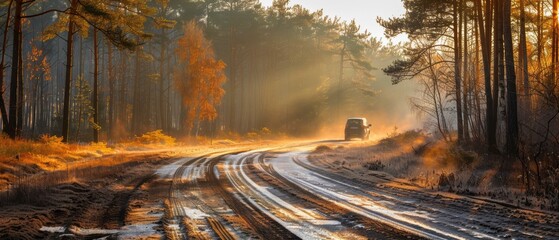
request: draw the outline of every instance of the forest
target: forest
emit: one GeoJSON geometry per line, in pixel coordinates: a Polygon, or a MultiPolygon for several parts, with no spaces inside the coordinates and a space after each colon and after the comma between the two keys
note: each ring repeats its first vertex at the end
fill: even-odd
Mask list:
{"type": "MultiPolygon", "coordinates": [[[[412,100],[412,107],[430,119],[432,128],[446,141],[454,141],[463,146],[471,146],[483,152],[508,157],[501,161],[520,161],[523,171],[519,178],[525,184],[527,193],[537,192],[555,196],[559,164],[557,152],[559,148],[559,101],[557,77],[559,66],[557,1],[504,0],[446,1],[417,0],[403,2],[407,11],[404,16],[377,20],[385,28],[387,37],[408,34],[409,40],[402,51],[405,56],[382,70],[391,77],[394,84],[412,79],[423,85],[423,96],[412,100]]],[[[498,158],[486,158],[492,162],[498,158]]]]}
{"type": "Polygon", "coordinates": [[[373,71],[380,72],[381,66],[372,67],[370,59],[384,59],[389,62],[396,58],[395,46],[385,46],[353,21],[347,22],[326,15],[321,11],[311,12],[299,5],[291,6],[287,0],[275,1],[272,7],[264,8],[257,0],[221,1],[15,1],[3,1],[1,6],[3,31],[2,70],[2,131],[11,137],[36,138],[44,134],[60,136],[69,142],[116,141],[157,129],[173,135],[212,135],[268,131],[299,136],[309,135],[341,116],[369,108],[375,91],[372,85],[373,71]],[[200,65],[192,66],[193,58],[204,58],[200,65]]]}
{"type": "Polygon", "coordinates": [[[159,129],[173,136],[212,136],[258,132],[282,133],[292,136],[308,136],[351,115],[374,111],[382,115],[395,110],[393,101],[409,101],[394,88],[386,88],[390,83],[397,85],[411,81],[418,85],[421,92],[410,100],[412,109],[425,121],[424,127],[445,141],[520,160],[525,172],[522,177],[529,189],[539,189],[543,182],[556,181],[558,165],[559,133],[559,91],[557,87],[559,52],[557,0],[402,0],[406,13],[401,16],[378,20],[388,39],[401,35],[407,36],[407,42],[396,44],[375,38],[357,23],[292,4],[287,0],[275,0],[271,7],[265,7],[257,0],[3,0],[0,4],[2,46],[0,68],[0,105],[3,133],[12,138],[36,139],[42,135],[62,136],[64,142],[114,142],[159,129]]]}

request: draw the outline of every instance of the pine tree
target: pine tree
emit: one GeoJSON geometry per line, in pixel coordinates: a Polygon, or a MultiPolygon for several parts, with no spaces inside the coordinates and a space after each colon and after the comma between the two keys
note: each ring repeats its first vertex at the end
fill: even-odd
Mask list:
{"type": "Polygon", "coordinates": [[[503,14],[504,22],[503,30],[505,54],[506,74],[506,85],[507,89],[506,104],[506,125],[507,129],[506,136],[506,148],[509,155],[518,156],[519,132],[518,125],[517,94],[516,79],[514,55],[511,21],[511,0],[504,0],[503,14]]]}
{"type": "Polygon", "coordinates": [[[364,33],[360,32],[360,28],[353,19],[351,22],[342,24],[341,28],[341,32],[337,41],[340,45],[339,50],[339,67],[338,90],[337,88],[338,96],[338,118],[341,114],[340,110],[342,101],[344,76],[344,69],[346,68],[346,64],[349,63],[354,70],[364,75],[367,80],[373,79],[370,73],[372,67],[368,61],[363,55],[366,48],[367,39],[371,36],[366,30],[364,33]]]}
{"type": "Polygon", "coordinates": [[[18,96],[19,81],[20,73],[19,75],[22,43],[21,35],[22,21],[22,16],[23,0],[14,0],[15,4],[14,25],[13,30],[12,53],[11,80],[10,89],[9,116],[8,135],[14,140],[17,136],[17,112],[18,106],[22,96],[18,96]]]}
{"type": "Polygon", "coordinates": [[[86,37],[91,26],[104,34],[111,43],[120,48],[132,49],[140,44],[147,38],[151,36],[144,31],[144,23],[148,16],[155,14],[155,10],[149,6],[146,1],[136,0],[131,0],[124,3],[115,3],[109,0],[104,0],[100,1],[94,0],[70,0],[70,6],[67,12],[69,14],[63,14],[58,17],[58,21],[47,28],[43,36],[44,41],[54,38],[59,32],[63,31],[67,32],[66,70],[62,130],[62,137],[66,143],[68,139],[70,119],[69,113],[70,101],[70,92],[72,77],[73,50],[74,34],[77,32],[86,37]]]}
{"type": "Polygon", "coordinates": [[[407,11],[403,17],[391,18],[387,20],[378,19],[379,24],[385,28],[385,35],[393,37],[403,33],[407,34],[413,44],[407,45],[405,52],[405,59],[401,60],[397,60],[391,65],[382,70],[393,78],[393,83],[398,83],[403,80],[411,79],[419,75],[428,70],[431,66],[422,65],[426,54],[431,54],[433,50],[447,51],[452,50],[453,54],[452,59],[441,59],[438,61],[429,63],[433,65],[442,65],[450,63],[453,69],[454,83],[453,87],[456,110],[456,121],[458,141],[462,141],[464,137],[464,116],[462,110],[463,105],[462,98],[462,82],[464,81],[462,77],[462,23],[464,16],[461,12],[465,10],[462,1],[457,1],[445,0],[441,1],[425,0],[404,0],[404,6],[407,11]],[[452,31],[451,35],[447,31],[452,31]]]}
{"type": "Polygon", "coordinates": [[[10,127],[8,119],[8,112],[5,105],[4,94],[4,77],[5,61],[6,51],[8,43],[8,34],[11,18],[11,8],[14,0],[11,0],[7,6],[7,10],[6,17],[4,24],[3,36],[2,47],[2,52],[0,64],[0,116],[2,119],[2,125],[3,133],[10,134],[9,127],[10,127]]]}

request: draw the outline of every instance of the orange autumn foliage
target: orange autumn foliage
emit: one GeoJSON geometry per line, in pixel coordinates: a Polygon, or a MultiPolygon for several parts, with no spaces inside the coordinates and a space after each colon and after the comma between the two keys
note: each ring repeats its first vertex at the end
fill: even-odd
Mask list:
{"type": "Polygon", "coordinates": [[[26,69],[26,73],[31,80],[35,81],[39,81],[42,79],[46,81],[51,80],[51,68],[47,60],[46,55],[42,52],[44,51],[33,44],[31,51],[27,54],[26,69]]]}
{"type": "Polygon", "coordinates": [[[177,54],[179,62],[175,70],[174,81],[176,88],[182,96],[182,102],[187,109],[185,121],[187,131],[191,131],[195,123],[199,124],[202,121],[209,121],[214,120],[217,116],[216,106],[220,103],[225,92],[222,87],[226,80],[224,71],[226,64],[220,60],[216,60],[213,48],[211,42],[205,38],[202,30],[193,20],[184,26],[184,34],[178,41],[178,47],[177,54]]]}

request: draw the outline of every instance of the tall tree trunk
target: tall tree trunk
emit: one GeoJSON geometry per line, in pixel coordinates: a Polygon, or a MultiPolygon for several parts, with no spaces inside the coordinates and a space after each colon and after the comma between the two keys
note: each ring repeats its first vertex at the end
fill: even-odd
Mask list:
{"type": "Polygon", "coordinates": [[[99,142],[99,121],[98,117],[99,113],[98,105],[99,107],[98,100],[98,62],[99,58],[98,53],[98,44],[97,29],[93,29],[93,40],[94,44],[93,48],[94,52],[94,63],[93,76],[94,80],[93,89],[92,101],[93,113],[93,120],[94,124],[93,129],[93,140],[95,143],[99,142]]]}
{"type": "Polygon", "coordinates": [[[41,128],[42,122],[42,117],[41,119],[42,114],[43,90],[42,92],[44,80],[42,76],[38,78],[37,78],[35,83],[34,86],[33,94],[33,98],[30,99],[30,102],[33,101],[34,105],[29,111],[33,113],[32,118],[30,116],[30,122],[29,126],[31,127],[31,132],[30,136],[34,137],[36,133],[36,130],[41,128]]]}
{"type": "Polygon", "coordinates": [[[460,38],[461,32],[460,30],[461,26],[458,13],[459,11],[459,7],[457,1],[454,1],[453,12],[453,22],[454,44],[454,56],[455,60],[454,69],[455,91],[456,102],[457,118],[457,122],[458,140],[460,143],[463,139],[463,121],[462,110],[461,87],[461,57],[460,38]]]}
{"type": "Polygon", "coordinates": [[[541,79],[542,64],[543,46],[543,11],[543,1],[537,1],[537,64],[538,68],[537,73],[538,77],[536,78],[541,79]]]}
{"type": "Polygon", "coordinates": [[[79,55],[78,62],[79,64],[76,91],[77,96],[73,103],[74,108],[69,110],[71,111],[70,121],[77,123],[74,140],[79,143],[79,136],[81,132],[83,111],[84,106],[85,94],[83,90],[85,80],[84,69],[84,54],[83,41],[83,37],[79,37],[79,55]],[[77,107],[77,112],[76,110],[77,107]]]}
{"type": "Polygon", "coordinates": [[[15,11],[13,32],[12,55],[11,82],[10,87],[9,117],[8,135],[13,139],[17,138],[16,137],[17,107],[18,103],[18,76],[19,62],[20,64],[19,58],[21,55],[21,44],[19,44],[21,41],[19,32],[21,31],[21,24],[22,4],[23,0],[15,0],[16,4],[15,7],[15,11]]]}
{"type": "Polygon", "coordinates": [[[481,46],[484,71],[485,99],[486,97],[486,139],[489,152],[496,152],[496,120],[493,108],[493,98],[491,82],[491,48],[492,12],[491,10],[493,5],[491,0],[485,0],[485,14],[483,14],[482,7],[482,0],[476,0],[476,4],[481,46]]]}
{"type": "MultiPolygon", "coordinates": [[[[128,117],[127,112],[128,98],[127,94],[128,94],[127,88],[128,82],[127,76],[128,66],[128,56],[126,50],[121,50],[120,55],[121,59],[120,68],[121,75],[120,73],[119,100],[119,108],[117,118],[117,124],[120,129],[127,129],[128,125],[128,117]]],[[[126,136],[118,136],[121,138],[128,137],[126,136]]],[[[119,133],[127,133],[122,131],[119,133]]]]}
{"type": "Polygon", "coordinates": [[[341,112],[342,104],[342,86],[344,74],[344,63],[346,47],[346,43],[344,41],[342,48],[340,52],[339,74],[338,84],[337,97],[337,118],[340,119],[342,118],[341,112]]]}
{"type": "MultiPolygon", "coordinates": [[[[77,143],[79,140],[79,136],[81,132],[83,111],[84,106],[85,94],[83,90],[85,80],[84,69],[84,54],[83,41],[83,37],[80,37],[79,46],[79,61],[77,94],[77,99],[74,103],[74,106],[78,108],[77,113],[73,112],[75,121],[77,121],[77,125],[74,138],[77,143]]],[[[72,117],[71,118],[72,121],[72,117]]]]}
{"type": "Polygon", "coordinates": [[[508,154],[515,156],[518,154],[518,140],[519,136],[518,129],[517,102],[516,76],[515,73],[513,45],[511,21],[511,0],[504,0],[504,10],[503,14],[504,18],[504,24],[503,28],[504,32],[505,60],[506,64],[507,90],[507,121],[506,146],[508,154]]]}
{"type": "Polygon", "coordinates": [[[237,131],[236,121],[237,111],[236,113],[237,107],[236,108],[237,100],[237,95],[236,91],[237,85],[237,75],[236,71],[237,69],[236,54],[235,43],[236,45],[235,32],[235,28],[233,22],[233,7],[231,2],[230,5],[230,10],[229,15],[230,20],[229,33],[230,37],[229,42],[229,60],[228,64],[229,76],[229,97],[230,101],[229,106],[229,131],[237,131]]]}
{"type": "MultiPolygon", "coordinates": [[[[172,109],[172,98],[171,100],[172,92],[171,87],[172,83],[171,74],[173,68],[171,62],[171,55],[166,58],[166,62],[165,67],[166,65],[167,69],[165,72],[166,75],[165,78],[166,79],[168,84],[167,85],[168,90],[167,91],[167,100],[165,105],[166,109],[166,121],[164,130],[168,132],[169,131],[171,131],[172,127],[173,118],[172,109]]],[[[168,45],[167,48],[167,52],[173,52],[173,51],[168,45]]]]}
{"type": "Polygon", "coordinates": [[[23,37],[22,30],[20,27],[19,34],[19,40],[18,45],[19,43],[18,70],[18,75],[17,80],[18,84],[17,89],[18,93],[17,100],[17,114],[16,133],[16,137],[22,137],[23,121],[23,110],[25,97],[24,93],[23,78],[23,37]]]}
{"type": "Polygon", "coordinates": [[[160,74],[159,72],[160,77],[159,88],[159,119],[160,125],[159,127],[164,130],[166,129],[165,125],[166,121],[167,112],[166,114],[165,96],[164,92],[165,92],[164,82],[165,77],[164,72],[164,68],[166,57],[166,52],[167,44],[166,40],[165,29],[161,29],[161,35],[162,41],[161,39],[160,60],[160,64],[159,68],[160,74]]]}
{"type": "Polygon", "coordinates": [[[76,10],[78,0],[72,0],[70,5],[71,10],[70,19],[68,23],[68,28],[66,54],[66,72],[64,92],[64,98],[62,126],[62,132],[63,142],[68,142],[70,122],[70,117],[69,113],[70,105],[70,99],[72,75],[73,55],[73,50],[74,22],[74,17],[76,10]]]}
{"type": "Polygon", "coordinates": [[[142,107],[141,100],[141,87],[142,83],[140,81],[140,69],[139,58],[140,50],[138,49],[135,53],[135,70],[134,79],[133,102],[132,109],[133,107],[132,116],[132,127],[131,132],[134,134],[140,134],[140,128],[143,128],[142,118],[145,117],[140,113],[143,111],[141,107],[142,107]]]}
{"type": "MultiPolygon", "coordinates": [[[[502,76],[501,71],[502,63],[501,63],[503,51],[502,43],[502,4],[501,4],[503,0],[493,0],[494,20],[494,35],[493,68],[493,86],[492,90],[493,100],[492,104],[494,127],[491,131],[495,131],[495,138],[498,126],[497,125],[499,117],[498,113],[499,107],[499,100],[501,96],[499,96],[500,80],[502,76]]],[[[495,150],[498,150],[497,145],[495,145],[495,150]]]]}
{"type": "MultiPolygon", "coordinates": [[[[239,94],[238,92],[239,98],[237,112],[238,112],[239,124],[237,132],[245,133],[246,132],[245,125],[247,121],[246,120],[245,104],[246,100],[246,86],[245,84],[246,80],[246,76],[244,73],[244,64],[240,63],[238,69],[238,76],[239,74],[238,84],[239,94]]],[[[198,135],[198,129],[196,135],[197,137],[198,135]]],[[[288,116],[287,113],[286,116],[288,116]]],[[[197,124],[200,125],[200,123],[197,124]]]]}
{"type": "Polygon", "coordinates": [[[469,78],[468,59],[468,25],[466,9],[466,1],[462,0],[461,4],[462,8],[461,15],[462,13],[463,33],[463,51],[464,55],[463,60],[463,92],[462,90],[463,98],[462,97],[463,105],[463,138],[466,142],[470,142],[469,125],[469,109],[468,102],[469,104],[468,95],[470,91],[469,86],[470,76],[469,78]]]}
{"type": "Polygon", "coordinates": [[[113,71],[113,66],[112,62],[113,54],[113,49],[109,41],[107,41],[108,55],[107,61],[108,59],[107,67],[109,87],[109,91],[108,122],[107,120],[108,126],[108,138],[112,140],[114,132],[115,107],[116,102],[115,99],[115,81],[113,71]]]}
{"type": "Polygon", "coordinates": [[[558,67],[559,59],[559,33],[558,12],[558,5],[557,0],[553,0],[552,11],[552,79],[552,84],[556,84],[557,80],[557,76],[559,65],[558,67]]]}
{"type": "MultiPolygon", "coordinates": [[[[443,108],[439,98],[440,94],[438,83],[438,78],[434,70],[433,69],[431,54],[428,55],[429,67],[430,73],[432,77],[433,87],[432,95],[433,101],[433,106],[435,111],[437,124],[437,129],[438,127],[439,132],[445,141],[448,141],[452,139],[447,139],[447,131],[446,127],[443,108]]],[[[427,88],[429,88],[429,84],[426,84],[427,88]]]]}
{"type": "Polygon", "coordinates": [[[528,71],[528,59],[526,37],[526,23],[525,4],[525,0],[520,0],[520,33],[519,42],[520,40],[519,47],[519,68],[520,78],[522,78],[524,99],[523,103],[524,109],[524,113],[529,116],[531,112],[531,104],[530,87],[528,71]]]}
{"type": "MultiPolygon", "coordinates": [[[[484,135],[483,134],[483,123],[481,111],[480,88],[481,85],[480,80],[481,76],[480,55],[480,43],[479,22],[474,19],[475,45],[475,65],[474,88],[473,86],[474,94],[474,98],[476,110],[476,130],[475,128],[476,134],[476,140],[482,140],[484,135]]],[[[475,16],[477,17],[478,12],[475,16]]]]}
{"type": "Polygon", "coordinates": [[[14,0],[10,0],[8,7],[7,15],[4,29],[3,33],[2,52],[0,66],[0,116],[2,119],[2,129],[4,134],[9,134],[9,126],[8,115],[4,99],[4,71],[6,50],[7,48],[9,24],[11,17],[11,7],[14,0]]]}
{"type": "MultiPolygon", "coordinates": [[[[83,87],[84,81],[83,74],[80,73],[77,79],[77,97],[73,104],[74,104],[73,109],[73,117],[70,118],[77,122],[77,124],[74,138],[76,142],[79,142],[79,136],[81,131],[81,127],[83,112],[83,106],[84,104],[83,99],[85,92],[84,94],[83,87]],[[76,110],[77,107],[77,112],[76,110]]],[[[80,57],[82,55],[80,50],[80,57]]]]}

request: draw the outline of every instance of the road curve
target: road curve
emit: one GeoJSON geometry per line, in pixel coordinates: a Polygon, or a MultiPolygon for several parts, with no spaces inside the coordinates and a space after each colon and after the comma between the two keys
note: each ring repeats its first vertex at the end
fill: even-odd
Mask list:
{"type": "Polygon", "coordinates": [[[462,197],[405,188],[387,187],[387,179],[365,181],[354,177],[353,173],[346,171],[335,173],[327,169],[316,166],[307,159],[307,152],[293,152],[280,155],[268,162],[275,171],[289,181],[319,197],[366,217],[378,220],[397,228],[405,230],[429,239],[495,239],[511,238],[526,239],[559,239],[559,218],[556,214],[517,209],[488,202],[462,197]]]}
{"type": "Polygon", "coordinates": [[[538,213],[524,212],[476,200],[454,199],[423,191],[385,187],[386,179],[369,182],[335,173],[311,163],[307,158],[308,151],[321,142],[312,142],[257,150],[240,150],[207,154],[195,158],[178,160],[172,172],[172,182],[169,192],[165,223],[166,237],[170,239],[244,239],[248,238],[271,239],[482,239],[518,238],[523,239],[539,238],[550,239],[559,238],[558,216],[550,215],[535,223],[529,222],[530,218],[539,218],[538,213]],[[507,219],[507,217],[523,221],[515,223],[507,219]]]}
{"type": "Polygon", "coordinates": [[[254,238],[267,239],[357,239],[418,238],[418,236],[392,227],[379,221],[367,219],[309,194],[301,188],[296,187],[262,164],[267,151],[272,149],[263,149],[256,151],[247,151],[206,154],[196,158],[182,159],[174,163],[175,169],[170,170],[171,182],[166,206],[165,225],[165,236],[169,239],[184,239],[188,238],[205,239],[217,238],[222,239],[254,238]]]}

